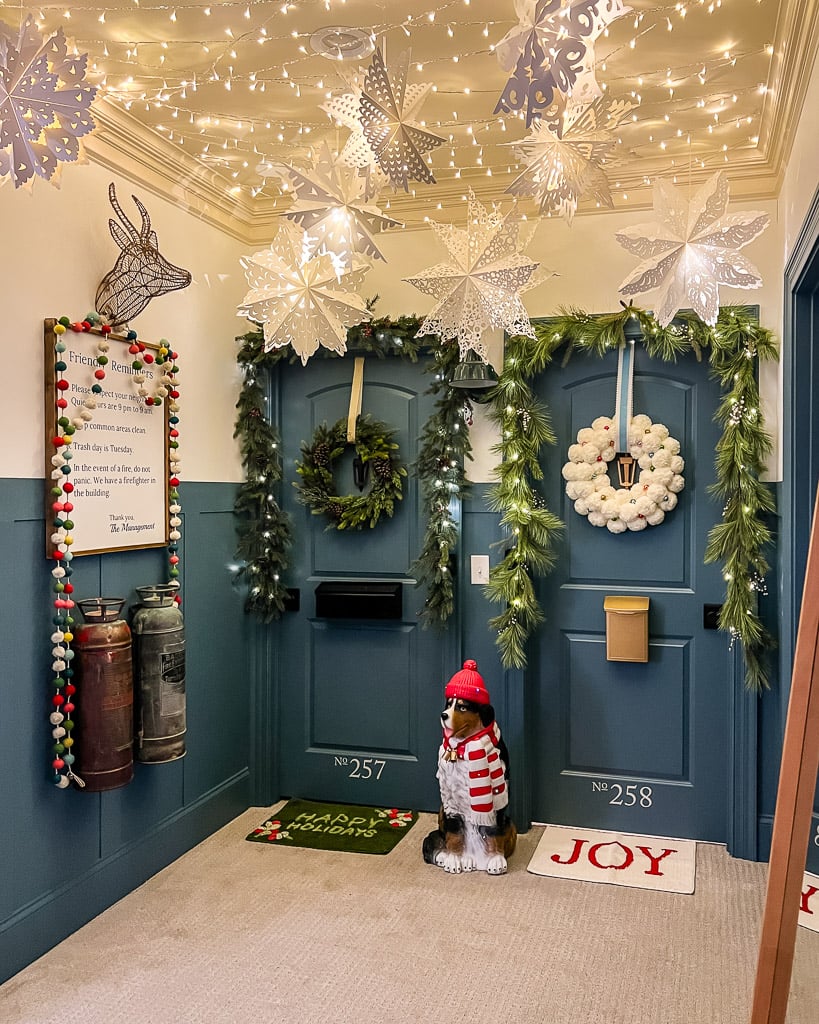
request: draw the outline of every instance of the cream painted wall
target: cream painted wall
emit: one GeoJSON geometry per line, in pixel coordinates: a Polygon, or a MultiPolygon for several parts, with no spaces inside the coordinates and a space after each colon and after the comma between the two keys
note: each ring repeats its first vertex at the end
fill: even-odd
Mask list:
{"type": "MultiPolygon", "coordinates": [[[[607,312],[619,308],[618,286],[636,264],[635,259],[616,242],[615,233],[627,226],[651,220],[651,211],[592,214],[576,217],[571,228],[560,217],[542,220],[527,251],[557,275],[523,295],[529,317],[553,316],[563,306],[581,308],[589,312],[607,312]]],[[[379,242],[389,263],[376,263],[364,282],[363,291],[366,296],[380,295],[376,315],[423,314],[431,308],[434,300],[400,280],[446,258],[446,253],[430,229],[421,229],[382,235],[379,242]]],[[[735,210],[758,209],[768,213],[772,222],[765,233],[743,250],[762,275],[763,286],[757,290],[720,289],[722,304],[759,303],[761,323],[780,334],[782,321],[782,226],[776,201],[732,205],[735,210]]],[[[497,438],[493,426],[487,421],[484,410],[477,406],[472,433],[474,460],[467,470],[473,482],[491,482],[497,458],[490,450],[497,438]]],[[[764,370],[762,406],[768,428],[778,443],[770,464],[770,475],[776,478],[779,461],[779,382],[777,366],[764,370]]],[[[490,343],[490,358],[497,368],[501,361],[502,334],[495,331],[490,343]]]]}
{"type": "Polygon", "coordinates": [[[781,193],[784,227],[783,265],[787,262],[799,233],[806,214],[819,185],[819,102],[819,58],[815,58],[800,120],[796,130],[781,193]]]}
{"type": "Polygon", "coordinates": [[[167,336],[180,356],[182,478],[191,481],[240,481],[241,466],[232,433],[238,382],[234,337],[246,328],[246,321],[237,318],[234,311],[246,288],[238,261],[242,246],[192,217],[182,209],[94,165],[65,168],[60,190],[38,181],[31,193],[14,190],[9,183],[0,190],[0,292],[2,296],[7,418],[3,477],[34,478],[43,476],[43,318],[64,315],[81,320],[93,307],[97,284],[112,266],[119,251],[108,233],[108,218],[113,215],[106,192],[111,179],[116,182],[118,196],[125,212],[138,226],[140,217],[130,198],[135,193],[147,207],[159,239],[160,251],[172,262],[193,272],[191,287],[157,298],[132,324],[143,339],[154,341],[167,336]]]}

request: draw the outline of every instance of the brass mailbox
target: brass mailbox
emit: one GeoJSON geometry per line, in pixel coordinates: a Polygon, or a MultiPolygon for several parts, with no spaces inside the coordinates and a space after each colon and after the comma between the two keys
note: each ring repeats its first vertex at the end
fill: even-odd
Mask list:
{"type": "Polygon", "coordinates": [[[604,609],[606,616],[606,656],[608,661],[635,662],[648,662],[648,613],[649,597],[617,595],[604,597],[604,609]]]}

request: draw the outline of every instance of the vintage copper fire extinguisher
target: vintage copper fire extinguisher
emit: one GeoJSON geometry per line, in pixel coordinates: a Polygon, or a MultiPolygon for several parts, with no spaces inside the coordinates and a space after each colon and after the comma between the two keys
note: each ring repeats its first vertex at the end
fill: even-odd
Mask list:
{"type": "Polygon", "coordinates": [[[125,599],[100,597],[82,600],[77,603],[84,620],[75,637],[75,646],[82,698],[81,717],[78,726],[77,769],[84,781],[86,792],[99,792],[123,786],[133,779],[133,682],[131,633],[126,621],[119,617],[125,599]]]}
{"type": "Polygon", "coordinates": [[[135,674],[137,709],[136,718],[136,757],[143,763],[163,763],[183,757],[186,751],[185,635],[182,612],[174,600],[178,588],[170,584],[137,587],[140,601],[132,617],[132,629],[135,640],[135,674]]]}

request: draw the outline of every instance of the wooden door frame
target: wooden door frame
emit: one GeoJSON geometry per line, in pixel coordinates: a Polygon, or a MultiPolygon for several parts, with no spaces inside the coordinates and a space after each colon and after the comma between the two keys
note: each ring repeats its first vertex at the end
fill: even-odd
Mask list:
{"type": "Polygon", "coordinates": [[[806,431],[814,441],[819,434],[819,403],[813,394],[819,378],[819,358],[814,351],[819,321],[819,188],[817,188],[787,262],[784,274],[784,307],[782,349],[783,371],[783,467],[779,594],[781,607],[779,657],[779,736],[783,736],[787,716],[811,522],[811,514],[819,473],[819,454],[815,455],[809,472],[799,471],[804,459],[804,449],[796,450],[797,428],[803,437],[806,431]]]}

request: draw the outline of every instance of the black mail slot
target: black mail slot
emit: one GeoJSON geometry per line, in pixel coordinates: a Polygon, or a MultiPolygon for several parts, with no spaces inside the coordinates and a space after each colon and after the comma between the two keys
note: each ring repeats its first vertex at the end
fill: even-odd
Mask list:
{"type": "Polygon", "coordinates": [[[383,582],[332,581],[319,583],[315,591],[317,617],[339,619],[402,619],[402,587],[401,583],[383,582]]]}

